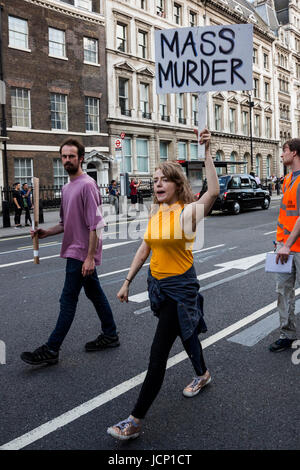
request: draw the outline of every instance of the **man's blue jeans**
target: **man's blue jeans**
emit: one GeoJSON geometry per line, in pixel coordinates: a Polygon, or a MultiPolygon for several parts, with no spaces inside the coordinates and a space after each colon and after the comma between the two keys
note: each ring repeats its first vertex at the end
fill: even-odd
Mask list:
{"type": "Polygon", "coordinates": [[[66,275],[64,287],[60,299],[60,312],[55,329],[50,336],[47,343],[51,350],[58,351],[71,326],[75,315],[79,294],[83,286],[86,296],[90,299],[94,306],[101,322],[103,334],[114,336],[117,334],[112,312],[108,301],[100,285],[96,269],[91,276],[83,277],[81,273],[83,262],[72,258],[67,258],[66,275]]]}

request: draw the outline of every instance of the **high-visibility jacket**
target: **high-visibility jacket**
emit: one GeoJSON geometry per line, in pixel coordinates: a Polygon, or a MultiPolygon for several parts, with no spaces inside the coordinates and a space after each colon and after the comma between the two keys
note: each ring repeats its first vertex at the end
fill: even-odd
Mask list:
{"type": "MultiPolygon", "coordinates": [[[[280,242],[286,243],[287,240],[294,227],[297,220],[300,214],[300,175],[292,177],[292,172],[285,177],[282,188],[283,192],[283,196],[281,201],[278,220],[277,227],[277,241],[280,242]]],[[[300,236],[296,241],[291,247],[291,251],[300,252],[300,236]]]]}

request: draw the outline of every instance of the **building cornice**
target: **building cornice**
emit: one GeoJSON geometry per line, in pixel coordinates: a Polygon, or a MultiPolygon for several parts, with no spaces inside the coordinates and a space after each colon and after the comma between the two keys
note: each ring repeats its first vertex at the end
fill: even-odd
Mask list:
{"type": "Polygon", "coordinates": [[[73,6],[66,3],[60,2],[57,0],[24,0],[25,2],[44,8],[74,17],[75,18],[97,24],[104,26],[105,24],[105,20],[104,16],[98,13],[86,11],[73,6]]]}

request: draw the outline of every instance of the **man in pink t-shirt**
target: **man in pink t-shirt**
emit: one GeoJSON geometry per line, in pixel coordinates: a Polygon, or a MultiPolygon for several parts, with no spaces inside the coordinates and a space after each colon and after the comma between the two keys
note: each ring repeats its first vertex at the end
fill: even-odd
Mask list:
{"type": "Polygon", "coordinates": [[[40,239],[58,234],[64,233],[60,256],[67,259],[65,284],[60,299],[60,312],[56,326],[46,343],[32,352],[22,352],[21,359],[25,362],[32,365],[46,364],[54,364],[58,362],[60,347],[71,326],[75,315],[78,297],[83,286],[86,296],[92,301],[101,323],[103,332],[94,340],[85,345],[86,351],[96,351],[119,346],[119,340],[112,312],[108,301],[100,285],[95,265],[101,265],[102,245],[102,240],[98,238],[96,229],[101,229],[105,226],[101,212],[101,199],[99,190],[94,180],[83,172],[82,167],[85,151],[83,145],[74,139],[69,139],[59,147],[62,163],[70,178],[69,182],[63,187],[60,214],[60,223],[46,230],[40,229],[30,231],[32,236],[37,232],[40,239]]]}

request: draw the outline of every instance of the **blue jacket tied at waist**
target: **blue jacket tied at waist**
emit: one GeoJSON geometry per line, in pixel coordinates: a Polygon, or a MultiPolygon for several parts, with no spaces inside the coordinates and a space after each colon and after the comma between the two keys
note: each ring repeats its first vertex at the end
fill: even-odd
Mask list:
{"type": "Polygon", "coordinates": [[[199,292],[200,284],[197,278],[194,265],[187,271],[180,275],[172,276],[159,280],[153,277],[150,270],[147,278],[149,296],[151,308],[155,315],[159,317],[159,309],[168,296],[177,303],[177,311],[180,328],[183,341],[187,340],[193,333],[196,328],[198,333],[206,332],[207,328],[204,320],[203,303],[203,297],[199,292]]]}

